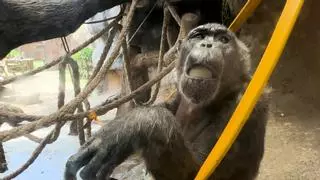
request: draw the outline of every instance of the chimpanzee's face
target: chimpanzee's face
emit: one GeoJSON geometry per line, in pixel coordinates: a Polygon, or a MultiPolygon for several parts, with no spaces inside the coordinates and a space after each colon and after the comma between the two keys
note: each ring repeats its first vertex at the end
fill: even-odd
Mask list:
{"type": "Polygon", "coordinates": [[[242,74],[244,70],[243,69],[244,64],[241,52],[243,45],[240,45],[238,40],[235,35],[224,26],[219,24],[206,24],[197,27],[190,32],[185,40],[182,42],[180,50],[180,57],[177,64],[178,86],[179,90],[184,96],[194,104],[200,104],[212,101],[219,92],[223,83],[227,83],[239,78],[242,74]],[[229,71],[226,74],[225,71],[229,71]]]}

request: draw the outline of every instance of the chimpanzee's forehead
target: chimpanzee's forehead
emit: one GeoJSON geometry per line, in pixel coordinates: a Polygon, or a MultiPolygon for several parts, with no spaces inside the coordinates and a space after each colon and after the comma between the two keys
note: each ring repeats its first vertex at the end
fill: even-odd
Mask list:
{"type": "Polygon", "coordinates": [[[200,32],[204,31],[209,32],[226,31],[227,32],[229,31],[227,27],[221,24],[215,23],[210,23],[202,25],[201,25],[197,27],[190,31],[192,32],[189,33],[196,32],[200,32]]]}
{"type": "Polygon", "coordinates": [[[196,29],[199,28],[204,29],[204,28],[212,31],[219,30],[227,30],[229,29],[225,26],[221,24],[215,23],[209,23],[207,24],[201,25],[196,28],[196,29]]]}

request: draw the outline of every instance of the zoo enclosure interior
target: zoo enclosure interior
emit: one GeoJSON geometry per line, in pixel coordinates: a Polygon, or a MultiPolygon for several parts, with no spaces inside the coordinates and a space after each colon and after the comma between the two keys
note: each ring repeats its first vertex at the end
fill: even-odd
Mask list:
{"type": "MultiPolygon", "coordinates": [[[[251,2],[255,2],[253,1],[251,1],[251,2]]],[[[291,2],[293,2],[292,0],[291,2]]],[[[300,2],[302,2],[301,0],[300,2]]],[[[297,1],[296,0],[296,2],[297,2],[297,1]]],[[[279,23],[280,23],[280,22],[279,21],[279,23]]],[[[260,66],[261,66],[261,65],[260,64],[260,66]]],[[[258,71],[257,70],[257,72],[258,72],[258,71]]],[[[243,99],[242,100],[243,102],[243,99]]],[[[249,2],[250,2],[250,1],[249,1],[249,2]]]]}

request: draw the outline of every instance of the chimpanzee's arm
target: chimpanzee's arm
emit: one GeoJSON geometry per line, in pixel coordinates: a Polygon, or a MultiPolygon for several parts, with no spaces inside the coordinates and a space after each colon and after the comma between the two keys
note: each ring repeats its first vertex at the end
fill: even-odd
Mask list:
{"type": "Polygon", "coordinates": [[[156,179],[192,179],[198,169],[198,165],[194,159],[193,156],[180,132],[179,124],[175,120],[175,116],[166,108],[159,106],[153,107],[140,107],[133,110],[122,116],[115,119],[100,129],[97,134],[90,139],[82,146],[78,153],[70,157],[66,165],[65,180],[75,180],[78,170],[84,166],[80,173],[81,178],[88,180],[103,179],[110,176],[114,168],[124,161],[129,156],[139,150],[141,150],[149,171],[153,174],[156,179]]]}

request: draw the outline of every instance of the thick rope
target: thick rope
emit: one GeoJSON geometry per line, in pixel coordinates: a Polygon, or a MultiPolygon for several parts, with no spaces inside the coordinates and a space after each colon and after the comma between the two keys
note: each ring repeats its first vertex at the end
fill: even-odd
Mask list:
{"type": "Polygon", "coordinates": [[[172,16],[180,27],[181,27],[181,19],[178,14],[176,10],[173,6],[171,6],[169,2],[166,1],[167,6],[172,16]]]}
{"type": "MultiPolygon", "coordinates": [[[[59,109],[64,105],[65,95],[66,72],[65,70],[68,65],[70,68],[70,74],[72,78],[73,85],[74,91],[74,96],[76,97],[81,91],[80,85],[80,81],[79,68],[77,62],[75,61],[69,56],[69,57],[65,59],[62,63],[59,64],[59,83],[58,104],[58,109],[59,109]]],[[[82,145],[85,141],[84,132],[82,126],[83,128],[83,119],[80,119],[75,122],[77,127],[77,129],[80,145],[82,145]]],[[[61,130],[61,128],[65,125],[66,121],[64,122],[58,122],[56,125],[55,130],[51,139],[48,143],[50,144],[56,141],[58,138],[60,134],[61,130]]],[[[81,103],[80,103],[78,107],[78,112],[83,112],[83,107],[81,103]]],[[[68,46],[65,38],[64,40],[66,45],[64,45],[67,53],[69,53],[68,46]]]]}
{"type": "MultiPolygon", "coordinates": [[[[39,118],[39,120],[10,130],[4,131],[0,133],[0,140],[5,141],[27,134],[41,128],[46,127],[51,125],[55,122],[66,120],[73,120],[86,117],[89,113],[89,110],[83,113],[79,113],[75,115],[73,115],[66,113],[61,114],[61,111],[57,112],[45,117],[41,116],[35,116],[25,115],[10,113],[5,113],[0,111],[0,115],[5,116],[16,118],[24,118],[33,121],[39,118]]],[[[174,67],[173,59],[170,59],[175,56],[167,56],[168,60],[172,63],[166,68],[156,77],[134,91],[130,94],[114,102],[104,106],[99,106],[92,109],[96,111],[98,115],[102,115],[108,111],[119,106],[119,105],[128,101],[135,97],[137,94],[150,87],[163,77],[169,73],[174,67]]],[[[190,29],[190,27],[196,23],[192,22],[188,22],[191,24],[185,29],[190,29]]],[[[108,58],[110,59],[114,58],[117,54],[113,53],[112,57],[108,58]]],[[[181,35],[183,35],[186,33],[181,29],[181,35]]],[[[184,21],[184,15],[182,18],[182,25],[184,21]]],[[[174,54],[173,51],[169,54],[174,54]]],[[[107,68],[110,65],[107,63],[107,68]]],[[[78,99],[82,97],[77,96],[78,99]]],[[[73,101],[69,103],[75,103],[73,101]]],[[[165,63],[167,59],[165,58],[165,63]]]]}
{"type": "Polygon", "coordinates": [[[34,150],[30,158],[19,168],[12,173],[0,179],[3,180],[10,180],[16,177],[27,169],[37,158],[38,157],[49,142],[51,138],[54,133],[54,130],[52,130],[41,142],[38,147],[34,150]]]}
{"type": "MultiPolygon", "coordinates": [[[[76,62],[70,62],[70,58],[69,60],[68,62],[62,62],[60,68],[59,67],[60,82],[59,89],[58,108],[62,108],[64,104],[65,90],[65,73],[66,63],[70,64],[72,68],[73,77],[73,81],[75,94],[76,97],[81,91],[80,86],[79,71],[78,66],[76,62]]],[[[17,170],[11,174],[3,178],[4,179],[11,179],[19,175],[20,174],[30,166],[36,159],[40,154],[47,144],[51,143],[57,139],[59,135],[61,128],[64,124],[66,122],[60,121],[62,122],[57,122],[56,128],[49,134],[46,137],[40,144],[37,148],[33,153],[29,160],[21,167],[17,170]]],[[[85,142],[83,128],[83,120],[82,123],[78,125],[80,144],[82,144],[85,142]]],[[[62,39],[62,40],[64,47],[68,55],[70,52],[69,47],[68,47],[66,39],[62,39]]],[[[78,107],[78,112],[83,112],[83,108],[81,103],[78,107]]],[[[66,58],[69,58],[69,57],[66,56],[66,58]]],[[[73,61],[72,58],[71,61],[73,61]]]]}
{"type": "MultiPolygon", "coordinates": [[[[33,122],[23,126],[15,128],[9,131],[4,132],[0,134],[0,139],[4,141],[20,136],[27,133],[22,133],[23,131],[27,132],[31,132],[37,129],[51,125],[55,122],[63,122],[69,120],[75,120],[79,118],[82,120],[88,116],[89,110],[90,108],[88,104],[86,106],[86,112],[81,112],[80,105],[83,108],[81,103],[86,97],[95,87],[96,82],[100,83],[102,75],[107,71],[104,68],[108,69],[118,55],[122,40],[125,35],[126,31],[122,30],[119,37],[115,50],[106,63],[100,70],[97,74],[87,86],[84,91],[78,95],[75,99],[66,105],[61,108],[58,112],[52,114],[47,117],[38,116],[22,115],[27,119],[31,121],[41,118],[39,121],[33,122]],[[78,106],[78,114],[74,115],[70,114],[70,110],[74,109],[78,106]],[[19,133],[11,137],[9,137],[9,132],[14,133],[19,133]]],[[[97,112],[98,116],[104,114],[108,111],[132,99],[138,94],[144,90],[150,88],[155,84],[160,85],[159,81],[173,69],[175,64],[172,60],[170,65],[161,72],[162,67],[161,56],[161,49],[160,47],[158,66],[158,70],[159,74],[153,79],[141,86],[130,94],[118,100],[118,95],[113,102],[107,102],[101,106],[92,109],[97,112]]],[[[35,160],[39,155],[46,145],[50,142],[50,138],[54,134],[53,130],[40,144],[37,148],[33,153],[29,160],[20,168],[13,173],[3,178],[6,179],[11,179],[17,176],[30,166],[35,160]]],[[[132,10],[134,7],[136,2],[134,1],[131,6],[128,16],[127,21],[125,28],[126,30],[130,22],[133,14],[132,10]]],[[[5,113],[8,116],[23,116],[20,114],[18,115],[14,113],[11,114],[5,113]]],[[[163,38],[162,38],[160,43],[163,43],[163,38]]],[[[166,31],[168,28],[162,28],[166,31]]],[[[163,32],[162,37],[165,37],[163,32]]],[[[164,51],[162,55],[162,61],[163,57],[164,51]]],[[[155,97],[158,95],[155,93],[155,97]]],[[[81,127],[80,125],[77,127],[81,127]]]]}
{"type": "MultiPolygon", "coordinates": [[[[58,109],[59,109],[64,105],[65,93],[65,68],[68,67],[73,84],[75,97],[81,92],[80,83],[79,67],[76,61],[74,61],[69,55],[69,58],[65,61],[60,64],[59,69],[59,75],[60,83],[58,102],[58,109]]],[[[74,131],[75,125],[76,127],[76,133],[79,133],[78,134],[80,145],[82,145],[85,141],[84,131],[82,127],[83,127],[83,119],[78,119],[80,120],[74,121],[70,124],[70,131],[74,131]]],[[[58,122],[56,126],[54,135],[53,136],[50,143],[54,142],[59,137],[61,129],[64,126],[65,122],[58,122]]],[[[66,37],[61,38],[63,46],[67,54],[70,54],[70,49],[66,37]]],[[[83,112],[83,106],[81,102],[78,107],[78,112],[83,112]]],[[[87,99],[85,100],[89,103],[87,99]]]]}
{"type": "MultiPolygon", "coordinates": [[[[2,131],[0,134],[0,141],[5,142],[12,139],[19,137],[32,132],[41,128],[50,126],[56,122],[63,121],[69,121],[76,120],[80,118],[84,118],[89,115],[90,111],[86,111],[86,112],[73,115],[71,114],[56,115],[56,113],[44,117],[40,116],[41,118],[37,121],[31,122],[27,124],[10,130],[2,131]]],[[[171,62],[171,63],[168,67],[164,68],[162,72],[152,79],[135,90],[130,94],[125,96],[106,105],[98,106],[91,109],[99,115],[102,115],[111,110],[119,106],[120,105],[129,101],[140,93],[147,89],[151,87],[155,84],[161,79],[173,70],[175,66],[175,62],[171,62]]],[[[11,116],[17,117],[21,115],[12,113],[11,116]]],[[[26,115],[29,119],[36,118],[30,115],[26,115]]]]}
{"type": "Polygon", "coordinates": [[[102,53],[100,56],[100,58],[93,72],[89,78],[88,83],[87,82],[86,87],[96,76],[100,70],[105,61],[106,58],[109,52],[111,47],[116,34],[121,28],[119,24],[115,24],[111,30],[102,53]]]}
{"type": "MultiPolygon", "coordinates": [[[[165,52],[165,46],[167,35],[167,29],[169,25],[170,15],[170,13],[167,7],[164,7],[164,16],[162,30],[160,45],[159,56],[158,64],[157,69],[157,73],[160,73],[162,69],[164,56],[165,52]]],[[[157,82],[155,89],[150,99],[145,103],[142,104],[145,106],[146,106],[150,105],[154,103],[158,95],[160,89],[161,81],[161,80],[157,82]]]]}
{"type": "MultiPolygon", "coordinates": [[[[133,17],[134,12],[136,4],[137,4],[137,0],[133,0],[130,7],[127,18],[124,24],[124,26],[119,35],[119,38],[115,46],[114,51],[110,56],[107,62],[103,66],[97,75],[79,95],[64,106],[58,111],[35,122],[31,126],[31,123],[11,130],[2,132],[0,135],[0,141],[6,141],[10,139],[18,137],[28,132],[32,132],[36,129],[38,129],[46,125],[49,125],[55,122],[66,120],[64,116],[75,109],[95,88],[103,78],[117,56],[118,56],[121,45],[129,29],[129,26],[133,17]],[[8,133],[13,130],[16,133],[9,135],[8,133]]],[[[82,116],[83,118],[87,116],[82,116]]]]}
{"type": "Polygon", "coordinates": [[[61,36],[61,39],[64,49],[67,54],[70,53],[70,49],[66,38],[64,35],[62,38],[61,36]]]}
{"type": "Polygon", "coordinates": [[[9,121],[14,120],[15,122],[13,123],[20,123],[24,121],[26,121],[31,122],[36,121],[46,116],[32,115],[30,115],[22,113],[16,113],[4,111],[0,111],[0,116],[3,118],[7,119],[9,121]]]}
{"type": "MultiPolygon", "coordinates": [[[[59,110],[64,105],[65,101],[65,92],[66,86],[65,88],[66,80],[66,75],[65,71],[67,63],[68,59],[69,61],[70,56],[67,56],[64,61],[62,61],[59,65],[59,85],[58,100],[57,105],[59,110]]],[[[48,142],[50,144],[56,141],[60,134],[61,128],[64,126],[65,122],[57,122],[53,132],[52,136],[48,142]]],[[[66,48],[64,44],[65,50],[66,48]]],[[[66,52],[68,53],[67,49],[66,52]]],[[[63,42],[63,39],[62,40],[63,42]]]]}
{"type": "MultiPolygon", "coordinates": [[[[127,83],[128,87],[129,95],[132,92],[133,86],[131,79],[131,66],[129,54],[128,50],[127,43],[125,40],[122,44],[122,52],[124,61],[123,66],[123,68],[124,74],[123,74],[125,82],[127,83]]],[[[133,97],[132,101],[137,105],[138,103],[133,97]]]]}
{"type": "MultiPolygon", "coordinates": [[[[91,123],[88,124],[88,125],[84,127],[86,129],[86,133],[87,139],[90,138],[92,133],[91,132],[92,128],[91,127],[91,123]]],[[[90,106],[89,102],[85,100],[84,103],[85,111],[89,111],[91,107],[90,106]]],[[[86,117],[85,119],[86,123],[91,122],[91,120],[86,117]]]]}
{"type": "MultiPolygon", "coordinates": [[[[72,74],[73,78],[74,95],[75,97],[81,92],[80,81],[79,67],[77,63],[77,62],[72,59],[70,59],[68,63],[69,67],[71,67],[71,71],[70,74],[72,74]]],[[[77,128],[79,141],[80,145],[84,144],[85,140],[85,136],[83,126],[83,119],[79,119],[78,121],[77,119],[77,128]]],[[[84,112],[83,104],[81,103],[80,103],[77,109],[79,114],[79,112],[84,112]]]]}
{"type": "MultiPolygon", "coordinates": [[[[163,63],[163,59],[165,52],[165,46],[168,24],[169,26],[170,14],[168,8],[164,8],[164,16],[162,30],[160,45],[160,49],[158,59],[157,73],[160,73],[162,69],[163,63]]],[[[124,76],[128,84],[129,91],[129,95],[132,91],[133,87],[131,76],[130,65],[130,59],[128,50],[126,42],[123,42],[122,47],[124,58],[124,76]]],[[[133,101],[136,105],[140,105],[147,106],[153,104],[157,97],[160,87],[161,79],[156,85],[155,89],[150,98],[147,102],[143,103],[137,102],[134,98],[133,101]]]]}

